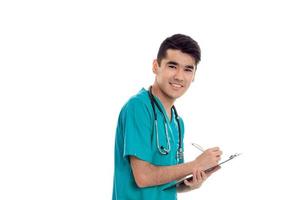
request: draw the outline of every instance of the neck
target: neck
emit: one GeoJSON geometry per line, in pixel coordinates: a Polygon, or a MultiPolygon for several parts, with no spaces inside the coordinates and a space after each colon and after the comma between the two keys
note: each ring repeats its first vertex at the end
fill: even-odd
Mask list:
{"type": "Polygon", "coordinates": [[[158,83],[154,83],[152,87],[152,94],[158,98],[159,98],[159,99],[162,103],[166,111],[169,118],[170,120],[171,118],[171,109],[174,104],[175,100],[169,97],[161,90],[157,84],[158,83]]]}

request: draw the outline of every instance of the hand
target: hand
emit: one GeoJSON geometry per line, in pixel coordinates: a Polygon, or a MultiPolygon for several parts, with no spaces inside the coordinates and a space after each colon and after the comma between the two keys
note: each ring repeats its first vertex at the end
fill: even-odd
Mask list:
{"type": "Polygon", "coordinates": [[[207,173],[206,173],[200,169],[198,169],[193,172],[193,179],[189,181],[187,180],[184,181],[186,187],[188,187],[187,191],[188,190],[191,190],[199,188],[206,179],[212,174],[221,168],[220,166],[216,166],[213,170],[207,173]]]}
{"type": "Polygon", "coordinates": [[[185,185],[191,190],[191,189],[195,189],[199,188],[202,184],[207,178],[208,177],[206,173],[200,169],[197,169],[193,171],[193,179],[189,181],[187,180],[184,181],[185,185]]]}
{"type": "Polygon", "coordinates": [[[194,162],[196,166],[196,168],[200,168],[204,170],[217,165],[221,158],[222,152],[218,147],[214,147],[206,150],[199,156],[194,160],[194,162]]]}

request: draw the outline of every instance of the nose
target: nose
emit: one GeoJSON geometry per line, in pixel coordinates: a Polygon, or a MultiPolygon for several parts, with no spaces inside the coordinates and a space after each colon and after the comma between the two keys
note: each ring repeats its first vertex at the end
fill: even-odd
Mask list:
{"type": "Polygon", "coordinates": [[[176,70],[176,72],[174,76],[175,79],[179,81],[183,81],[184,79],[184,69],[181,68],[183,67],[178,67],[176,70]]]}

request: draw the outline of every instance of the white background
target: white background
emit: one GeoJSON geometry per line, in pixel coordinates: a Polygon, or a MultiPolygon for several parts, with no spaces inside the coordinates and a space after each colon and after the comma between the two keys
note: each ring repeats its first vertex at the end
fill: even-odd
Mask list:
{"type": "Polygon", "coordinates": [[[243,152],[243,156],[226,164],[199,189],[189,193],[180,194],[178,199],[299,199],[299,149],[296,135],[300,133],[300,71],[299,50],[300,44],[299,7],[295,0],[275,1],[258,0],[246,1],[237,0],[181,1],[77,1],[56,0],[50,1],[1,1],[0,6],[0,181],[0,200],[19,199],[111,199],[115,131],[118,114],[122,106],[130,96],[153,83],[154,76],[150,68],[162,39],[175,33],[183,33],[189,35],[199,42],[202,50],[202,60],[198,68],[195,81],[186,95],[176,102],[178,111],[185,121],[186,135],[185,139],[186,160],[192,160],[199,152],[189,144],[195,141],[205,147],[220,146],[225,154],[243,152]]]}

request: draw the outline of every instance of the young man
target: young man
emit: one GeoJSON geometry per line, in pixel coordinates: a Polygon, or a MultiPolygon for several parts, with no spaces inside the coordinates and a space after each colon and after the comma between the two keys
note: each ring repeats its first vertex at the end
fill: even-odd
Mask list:
{"type": "Polygon", "coordinates": [[[217,146],[206,150],[194,160],[190,162],[184,163],[183,158],[183,147],[184,125],[182,120],[178,115],[174,105],[175,100],[183,95],[187,90],[194,79],[197,65],[200,60],[200,49],[196,41],[188,36],[180,34],[176,34],[163,41],[158,52],[157,58],[153,63],[153,72],[155,75],[155,80],[152,86],[148,90],[144,89],[130,99],[123,107],[120,113],[116,132],[115,147],[115,161],[113,193],[113,200],[173,200],[177,199],[177,191],[194,189],[199,187],[208,176],[216,170],[209,173],[204,173],[204,170],[217,165],[220,159],[222,153],[217,146]],[[170,187],[175,181],[191,174],[193,175],[193,179],[189,181],[185,180],[183,186],[177,187],[170,187]]]}

